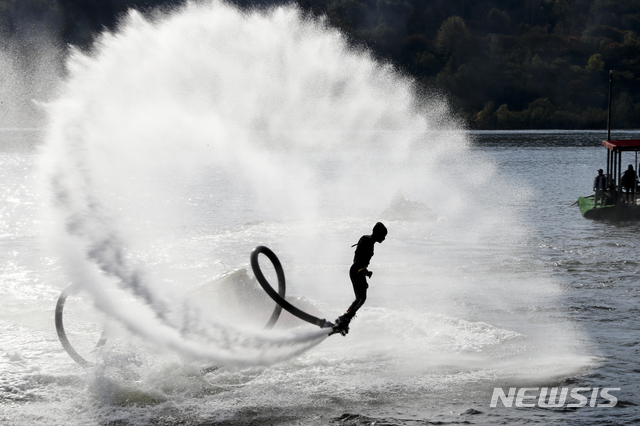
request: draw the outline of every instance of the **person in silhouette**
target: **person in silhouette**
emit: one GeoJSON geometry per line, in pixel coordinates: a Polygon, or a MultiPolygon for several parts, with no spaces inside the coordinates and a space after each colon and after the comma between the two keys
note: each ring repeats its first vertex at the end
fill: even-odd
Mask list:
{"type": "Polygon", "coordinates": [[[633,201],[635,197],[636,188],[638,180],[637,175],[633,167],[633,165],[629,165],[627,170],[622,174],[620,182],[623,190],[625,191],[625,200],[628,204],[629,200],[629,196],[631,195],[631,201],[633,201]]]}
{"type": "Polygon", "coordinates": [[[388,231],[384,224],[378,221],[373,228],[371,235],[363,235],[357,243],[352,266],[349,271],[349,276],[351,280],[356,298],[344,315],[340,316],[336,321],[336,331],[345,336],[348,332],[350,322],[366,300],[368,287],[367,278],[371,278],[372,273],[368,268],[371,259],[374,253],[374,246],[375,242],[382,243],[385,239],[388,231]]]}
{"type": "Polygon", "coordinates": [[[596,177],[594,181],[593,189],[595,192],[594,203],[594,207],[598,207],[598,201],[600,201],[600,205],[604,207],[604,197],[606,186],[606,178],[603,173],[603,169],[599,169],[596,177]]]}
{"type": "Polygon", "coordinates": [[[608,206],[611,205],[616,205],[618,202],[618,197],[619,195],[615,184],[611,183],[610,182],[606,196],[604,202],[604,204],[608,206]]]}

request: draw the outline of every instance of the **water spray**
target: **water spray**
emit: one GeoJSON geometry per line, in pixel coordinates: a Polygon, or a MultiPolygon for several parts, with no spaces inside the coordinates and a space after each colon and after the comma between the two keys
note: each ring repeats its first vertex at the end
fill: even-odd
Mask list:
{"type": "MultiPolygon", "coordinates": [[[[283,308],[296,317],[321,328],[331,328],[329,335],[336,333],[335,325],[328,321],[316,317],[294,306],[285,299],[286,291],[286,283],[283,268],[280,261],[272,250],[264,246],[258,246],[251,252],[251,266],[258,281],[267,294],[276,302],[273,312],[264,329],[269,330],[273,328],[277,322],[283,308]],[[262,252],[272,263],[276,271],[278,284],[278,291],[276,292],[264,275],[260,267],[258,257],[262,252]]],[[[72,284],[62,290],[57,302],[55,312],[55,326],[61,344],[70,357],[80,365],[84,367],[89,367],[94,365],[78,353],[70,342],[65,332],[63,319],[65,300],[77,287],[72,284]]],[[[96,349],[104,346],[107,341],[107,333],[103,330],[102,334],[95,347],[96,349]]],[[[203,372],[212,371],[216,367],[206,367],[203,372]]]]}
{"type": "MultiPolygon", "coordinates": [[[[91,295],[96,308],[133,336],[155,345],[166,354],[217,365],[263,365],[286,360],[315,346],[334,331],[330,322],[305,312],[285,300],[282,267],[267,247],[254,250],[251,261],[255,276],[276,307],[268,299],[264,314],[280,308],[319,328],[285,333],[241,330],[214,316],[215,310],[192,299],[177,304],[173,285],[186,286],[236,265],[248,240],[269,239],[276,245],[295,231],[294,239],[284,242],[295,256],[318,256],[329,265],[344,260],[343,242],[318,231],[318,226],[355,227],[358,220],[369,224],[371,212],[381,211],[398,188],[409,196],[438,201],[438,215],[455,224],[454,235],[472,240],[494,230],[487,215],[467,215],[466,205],[477,205],[492,168],[468,155],[466,132],[454,129],[445,101],[416,97],[414,85],[388,65],[379,63],[365,50],[353,49],[342,34],[322,20],[309,19],[293,6],[243,13],[223,2],[191,2],[182,9],[149,19],[133,11],[123,20],[117,32],[102,34],[90,55],[73,50],[67,61],[68,75],[59,99],[47,106],[50,120],[42,153],[43,192],[52,205],[50,242],[72,282],[91,295]],[[266,255],[279,271],[278,293],[264,278],[257,262],[260,255],[266,255]],[[459,173],[469,163],[480,173],[459,173]],[[131,309],[114,291],[134,300],[131,309]]],[[[324,285],[305,290],[305,294],[328,290],[336,302],[351,290],[339,286],[338,267],[325,271],[324,285]]],[[[62,342],[65,336],[62,318],[65,298],[61,296],[58,330],[62,342]]],[[[411,273],[404,282],[410,286],[422,281],[411,273]]],[[[275,326],[278,316],[274,312],[266,325],[275,326]]],[[[441,290],[444,301],[455,290],[441,290]]],[[[394,290],[380,287],[382,298],[394,290]]],[[[247,320],[247,310],[237,310],[247,320]]]]}

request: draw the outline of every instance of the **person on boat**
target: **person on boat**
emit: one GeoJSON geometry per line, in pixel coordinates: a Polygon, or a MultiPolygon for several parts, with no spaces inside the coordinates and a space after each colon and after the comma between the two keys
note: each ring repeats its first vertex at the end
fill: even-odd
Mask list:
{"type": "Polygon", "coordinates": [[[374,254],[374,245],[376,242],[381,243],[384,241],[388,232],[386,227],[381,222],[377,222],[373,228],[371,235],[363,235],[355,246],[356,248],[353,263],[349,271],[349,276],[352,283],[356,298],[344,315],[340,316],[336,321],[336,330],[345,336],[348,331],[350,322],[364,303],[366,299],[368,286],[367,277],[371,279],[372,273],[368,268],[371,259],[374,254]]]}
{"type": "Polygon", "coordinates": [[[630,164],[627,169],[622,175],[621,180],[621,184],[622,188],[625,192],[625,200],[628,204],[629,200],[629,196],[631,195],[631,201],[635,200],[635,195],[638,179],[637,175],[632,165],[630,164]]]}
{"type": "Polygon", "coordinates": [[[619,195],[615,184],[611,183],[610,182],[606,195],[604,203],[607,206],[611,205],[615,205],[618,203],[619,195]]]}
{"type": "Polygon", "coordinates": [[[594,181],[593,189],[595,192],[594,203],[594,207],[598,207],[598,201],[600,201],[601,208],[604,204],[604,197],[606,186],[606,177],[603,173],[603,169],[598,169],[598,174],[594,181]]]}

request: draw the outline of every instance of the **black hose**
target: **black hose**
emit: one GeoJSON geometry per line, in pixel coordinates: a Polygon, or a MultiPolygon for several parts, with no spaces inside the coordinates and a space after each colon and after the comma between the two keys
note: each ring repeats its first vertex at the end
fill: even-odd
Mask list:
{"type": "MultiPolygon", "coordinates": [[[[264,246],[258,246],[251,252],[251,265],[254,273],[258,281],[267,294],[281,307],[293,315],[305,321],[322,328],[333,327],[334,325],[324,319],[320,319],[301,310],[286,301],[283,296],[276,292],[266,279],[263,274],[260,267],[258,257],[260,253],[266,255],[272,263],[276,271],[278,282],[279,291],[285,288],[285,281],[283,269],[279,260],[273,251],[264,246]]],[[[284,294],[284,290],[280,292],[284,294]]]]}
{"type": "MultiPolygon", "coordinates": [[[[253,251],[251,255],[251,260],[252,268],[262,287],[266,289],[260,280],[264,280],[267,284],[267,287],[279,297],[280,299],[285,300],[286,288],[284,273],[279,260],[272,251],[265,247],[260,246],[253,251]],[[278,293],[276,293],[266,280],[260,269],[257,259],[257,253],[256,256],[255,267],[253,257],[257,249],[262,247],[271,253],[272,257],[269,254],[265,253],[273,263],[276,270],[278,283],[278,293]]],[[[274,299],[275,303],[274,310],[268,322],[264,328],[267,330],[272,329],[281,314],[282,307],[278,302],[278,300],[274,299]]]]}
{"type": "MultiPolygon", "coordinates": [[[[74,285],[72,284],[63,289],[57,301],[55,312],[55,324],[57,333],[62,346],[72,359],[82,366],[86,367],[93,365],[81,356],[73,347],[67,337],[63,323],[63,312],[66,299],[73,289],[74,285]]],[[[96,348],[103,346],[107,340],[104,330],[96,346],[96,348]]]]}
{"type": "MultiPolygon", "coordinates": [[[[323,319],[318,318],[303,311],[294,306],[285,300],[286,286],[284,272],[281,263],[273,251],[264,246],[258,246],[251,252],[251,265],[254,273],[259,283],[265,291],[276,303],[273,313],[265,326],[265,329],[271,329],[276,323],[280,315],[283,308],[293,315],[305,321],[322,328],[331,328],[335,326],[332,323],[323,319]],[[258,257],[261,253],[267,256],[272,263],[276,271],[278,283],[278,292],[275,291],[263,274],[260,267],[258,257]]],[[[66,299],[73,289],[73,283],[62,291],[58,299],[55,311],[55,324],[57,333],[62,346],[72,359],[82,366],[86,367],[93,365],[81,356],[73,347],[67,337],[63,323],[63,316],[64,306],[66,299]]],[[[95,348],[103,346],[107,340],[104,330],[102,335],[95,348]]],[[[219,367],[206,367],[202,372],[208,372],[216,370],[219,367]]]]}

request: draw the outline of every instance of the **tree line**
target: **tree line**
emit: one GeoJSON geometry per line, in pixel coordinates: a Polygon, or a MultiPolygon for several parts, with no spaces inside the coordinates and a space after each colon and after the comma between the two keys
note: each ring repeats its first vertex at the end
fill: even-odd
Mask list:
{"type": "MultiPolygon", "coordinates": [[[[412,77],[420,89],[443,93],[459,115],[465,118],[472,129],[602,129],[606,127],[607,115],[609,70],[614,70],[613,124],[614,128],[637,128],[640,114],[640,0],[295,0],[301,9],[310,15],[326,17],[329,24],[341,30],[353,44],[369,48],[380,60],[390,62],[401,72],[412,77]]],[[[3,35],[40,32],[53,36],[63,44],[88,48],[96,35],[105,29],[114,29],[120,17],[131,7],[150,14],[154,9],[184,4],[184,0],[0,0],[0,30],[3,35]]],[[[266,6],[283,2],[279,0],[234,0],[239,7],[266,6]]]]}

